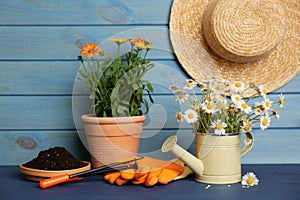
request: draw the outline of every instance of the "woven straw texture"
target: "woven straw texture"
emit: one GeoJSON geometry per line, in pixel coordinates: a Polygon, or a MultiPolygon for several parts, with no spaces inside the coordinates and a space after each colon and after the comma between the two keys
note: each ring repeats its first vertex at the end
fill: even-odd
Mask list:
{"type": "Polygon", "coordinates": [[[300,69],[300,0],[214,0],[210,1],[206,0],[174,0],[173,3],[170,18],[170,37],[174,51],[180,63],[190,76],[196,80],[205,78],[209,75],[219,75],[223,78],[232,82],[239,80],[245,82],[253,82],[266,88],[268,92],[275,90],[287,83],[296,76],[300,69]]]}

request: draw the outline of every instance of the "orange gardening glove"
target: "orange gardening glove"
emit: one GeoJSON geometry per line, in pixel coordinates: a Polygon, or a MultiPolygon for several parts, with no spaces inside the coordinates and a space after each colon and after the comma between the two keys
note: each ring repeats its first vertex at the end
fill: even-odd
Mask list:
{"type": "MultiPolygon", "coordinates": [[[[134,184],[143,184],[148,187],[153,186],[158,183],[167,184],[173,180],[178,176],[183,173],[184,168],[180,165],[172,162],[161,160],[156,159],[149,157],[145,157],[142,159],[137,161],[138,165],[138,170],[130,169],[109,173],[104,176],[104,180],[109,182],[111,184],[123,185],[124,184],[131,181],[134,184]]],[[[128,158],[131,159],[133,158],[128,158]]]]}

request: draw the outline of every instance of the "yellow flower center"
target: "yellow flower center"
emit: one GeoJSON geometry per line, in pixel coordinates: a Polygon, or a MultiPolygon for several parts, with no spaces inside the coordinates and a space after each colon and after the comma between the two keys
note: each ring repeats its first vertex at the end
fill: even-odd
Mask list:
{"type": "Polygon", "coordinates": [[[245,131],[248,131],[252,128],[251,127],[250,125],[246,125],[244,128],[245,131]]]}
{"type": "Polygon", "coordinates": [[[261,90],[263,91],[263,94],[267,94],[267,90],[265,89],[261,90]]]}
{"type": "Polygon", "coordinates": [[[208,109],[212,109],[213,107],[214,106],[210,103],[208,103],[207,106],[208,109]]]}
{"type": "Polygon", "coordinates": [[[223,127],[221,123],[217,123],[219,124],[216,124],[216,128],[217,130],[221,130],[223,127]]]}
{"type": "Polygon", "coordinates": [[[250,139],[246,139],[246,144],[251,144],[252,142],[252,140],[250,139]]]}
{"type": "Polygon", "coordinates": [[[179,94],[178,97],[180,99],[184,99],[185,97],[185,95],[183,94],[179,94]]]}
{"type": "Polygon", "coordinates": [[[193,85],[192,81],[191,83],[190,81],[188,84],[188,87],[192,87],[193,85]]]}
{"type": "Polygon", "coordinates": [[[262,122],[262,123],[264,126],[268,124],[268,120],[267,119],[263,119],[262,122]]]}
{"type": "Polygon", "coordinates": [[[243,122],[247,123],[248,121],[248,120],[245,116],[243,119],[243,122]]]}
{"type": "Polygon", "coordinates": [[[265,105],[267,106],[265,107],[269,107],[271,104],[271,103],[267,101],[265,105]]]}
{"type": "Polygon", "coordinates": [[[177,120],[180,121],[182,120],[182,115],[179,113],[177,113],[176,116],[177,120]]]}
{"type": "Polygon", "coordinates": [[[241,83],[241,82],[237,82],[236,81],[235,86],[239,88],[239,86],[240,88],[242,84],[241,83]]]}
{"type": "Polygon", "coordinates": [[[248,105],[245,103],[244,103],[240,106],[243,106],[241,107],[245,109],[248,108],[248,105]]]}
{"type": "Polygon", "coordinates": [[[193,113],[189,113],[188,116],[189,119],[193,119],[194,118],[194,114],[193,113]]]}
{"type": "Polygon", "coordinates": [[[236,96],[235,99],[236,101],[240,101],[240,97],[238,96],[236,96]]]}
{"type": "Polygon", "coordinates": [[[280,99],[280,104],[283,105],[284,105],[285,102],[283,98],[280,99]]]}
{"type": "Polygon", "coordinates": [[[259,107],[256,111],[257,113],[261,113],[261,109],[259,107]]]}
{"type": "Polygon", "coordinates": [[[248,185],[249,183],[249,185],[253,184],[254,180],[252,179],[254,178],[248,177],[246,181],[248,185]]]}

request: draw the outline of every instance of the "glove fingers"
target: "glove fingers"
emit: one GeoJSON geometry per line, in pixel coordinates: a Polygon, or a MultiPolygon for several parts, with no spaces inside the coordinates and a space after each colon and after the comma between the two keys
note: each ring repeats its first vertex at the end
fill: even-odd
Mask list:
{"type": "Polygon", "coordinates": [[[184,169],[182,166],[175,163],[171,163],[168,161],[154,159],[149,157],[145,157],[144,159],[138,161],[139,168],[138,170],[130,169],[114,172],[109,173],[104,176],[104,180],[109,182],[111,184],[123,185],[130,181],[134,184],[143,184],[148,187],[154,186],[155,184],[159,183],[163,184],[167,184],[173,180],[178,176],[183,173],[184,169]]]}
{"type": "Polygon", "coordinates": [[[127,169],[122,171],[121,172],[121,178],[123,179],[130,180],[134,178],[135,174],[135,173],[134,169],[127,169]]]}
{"type": "Polygon", "coordinates": [[[148,175],[145,183],[145,186],[150,187],[155,185],[158,181],[158,176],[161,172],[161,169],[159,168],[151,168],[151,170],[148,175]]]}
{"type": "Polygon", "coordinates": [[[124,179],[120,177],[116,179],[115,183],[120,186],[125,184],[131,180],[132,179],[124,179]]]}
{"type": "Polygon", "coordinates": [[[108,181],[110,184],[114,184],[117,179],[119,178],[121,173],[118,171],[114,172],[112,172],[107,174],[104,176],[104,180],[108,181]]]}
{"type": "Polygon", "coordinates": [[[169,169],[171,169],[179,172],[180,174],[183,173],[184,169],[182,166],[175,163],[172,163],[164,168],[169,169]]]}
{"type": "Polygon", "coordinates": [[[134,184],[141,184],[145,183],[146,179],[146,177],[138,179],[133,179],[132,182],[134,184]]]}
{"type": "Polygon", "coordinates": [[[141,166],[136,172],[134,176],[134,179],[138,180],[139,179],[145,179],[147,176],[151,168],[148,166],[141,166]]]}
{"type": "Polygon", "coordinates": [[[166,169],[162,169],[161,173],[158,175],[158,179],[159,183],[163,184],[167,184],[173,180],[183,172],[181,172],[177,171],[177,170],[165,168],[166,169]]]}
{"type": "Polygon", "coordinates": [[[158,183],[158,177],[156,176],[152,176],[154,177],[148,178],[147,179],[145,183],[145,186],[150,187],[151,187],[158,183]]]}

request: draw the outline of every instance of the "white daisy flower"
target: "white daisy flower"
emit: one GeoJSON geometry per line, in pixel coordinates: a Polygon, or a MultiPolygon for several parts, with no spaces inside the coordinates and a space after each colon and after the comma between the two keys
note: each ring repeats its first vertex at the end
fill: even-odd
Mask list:
{"type": "Polygon", "coordinates": [[[245,113],[248,114],[252,111],[252,108],[249,106],[248,105],[245,101],[242,100],[242,102],[241,100],[238,106],[239,109],[245,113]]]}
{"type": "Polygon", "coordinates": [[[262,116],[267,114],[266,110],[262,104],[257,102],[255,102],[255,108],[256,106],[255,113],[257,116],[262,116]]]}
{"type": "Polygon", "coordinates": [[[216,112],[217,110],[217,106],[213,103],[209,101],[205,101],[201,104],[201,108],[207,113],[212,113],[212,114],[216,112]]]}
{"type": "Polygon", "coordinates": [[[271,119],[268,115],[264,115],[266,116],[262,116],[260,119],[260,128],[263,130],[267,129],[270,125],[271,119]]]}
{"type": "Polygon", "coordinates": [[[242,119],[243,123],[248,123],[249,121],[250,120],[246,117],[243,117],[242,119]]]}
{"type": "Polygon", "coordinates": [[[261,116],[263,115],[263,112],[259,106],[257,109],[256,107],[255,113],[256,115],[261,116]]]}
{"type": "Polygon", "coordinates": [[[226,132],[224,128],[228,127],[226,126],[228,125],[220,120],[218,120],[213,122],[212,121],[212,125],[210,127],[215,129],[214,133],[217,135],[225,135],[226,132]]]}
{"type": "Polygon", "coordinates": [[[241,102],[242,98],[240,95],[236,94],[235,94],[231,96],[231,99],[233,103],[237,105],[241,102]]]}
{"type": "Polygon", "coordinates": [[[252,139],[247,138],[247,139],[244,140],[244,144],[247,145],[249,145],[253,142],[252,139]]]}
{"type": "Polygon", "coordinates": [[[194,80],[190,79],[187,80],[187,85],[183,87],[185,88],[183,89],[192,90],[197,84],[194,80]]]}
{"type": "Polygon", "coordinates": [[[197,112],[191,109],[189,109],[185,111],[183,116],[185,120],[189,123],[193,123],[197,121],[198,120],[198,116],[197,112]]]}
{"type": "Polygon", "coordinates": [[[178,101],[180,105],[181,104],[182,104],[186,101],[184,100],[188,100],[189,94],[179,93],[177,96],[176,101],[178,101]]]}
{"type": "Polygon", "coordinates": [[[282,92],[279,96],[280,99],[279,102],[280,105],[279,105],[282,109],[284,106],[285,100],[284,99],[284,95],[283,97],[282,92]]]}
{"type": "Polygon", "coordinates": [[[267,98],[262,102],[262,106],[263,106],[265,110],[269,110],[271,107],[273,102],[269,100],[271,99],[267,98]]]}
{"type": "Polygon", "coordinates": [[[244,83],[240,81],[236,81],[235,83],[230,85],[230,90],[235,93],[241,93],[245,88],[245,84],[244,83]]]}
{"type": "Polygon", "coordinates": [[[243,188],[252,187],[250,186],[258,185],[259,181],[259,180],[253,172],[247,172],[242,178],[242,179],[241,183],[243,188]]]}
{"type": "Polygon", "coordinates": [[[242,131],[243,132],[248,132],[252,130],[252,123],[250,122],[243,122],[242,131]]]}
{"type": "Polygon", "coordinates": [[[260,95],[264,97],[265,98],[267,94],[267,90],[262,86],[264,85],[260,85],[259,88],[260,95]]]}
{"type": "Polygon", "coordinates": [[[280,119],[279,111],[280,110],[277,109],[273,110],[273,114],[274,114],[276,119],[280,119]]]}
{"type": "Polygon", "coordinates": [[[178,122],[182,122],[183,120],[183,116],[181,112],[177,112],[176,115],[175,115],[178,122]]]}

